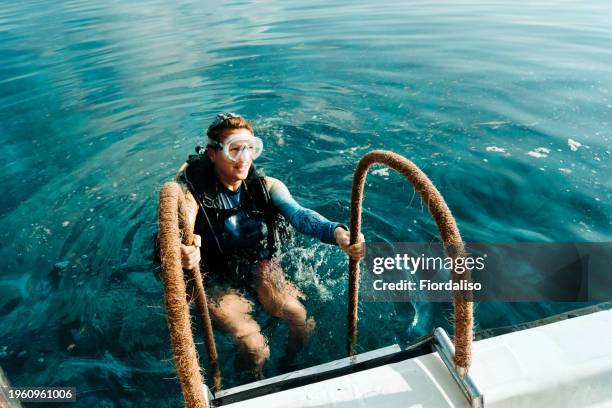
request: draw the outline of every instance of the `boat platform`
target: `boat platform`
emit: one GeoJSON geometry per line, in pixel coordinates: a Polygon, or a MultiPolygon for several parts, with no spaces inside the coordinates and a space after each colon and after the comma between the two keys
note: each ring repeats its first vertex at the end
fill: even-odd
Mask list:
{"type": "Polygon", "coordinates": [[[557,316],[521,326],[522,330],[500,334],[504,329],[485,332],[490,337],[475,341],[473,347],[473,363],[469,371],[469,377],[481,394],[481,398],[468,402],[464,393],[445,364],[432,336],[422,339],[404,348],[396,345],[218,392],[214,395],[206,390],[213,405],[237,408],[266,407],[319,407],[347,408],[352,407],[385,408],[398,407],[465,407],[483,405],[490,407],[612,407],[612,304],[603,304],[567,313],[562,319],[557,316]]]}

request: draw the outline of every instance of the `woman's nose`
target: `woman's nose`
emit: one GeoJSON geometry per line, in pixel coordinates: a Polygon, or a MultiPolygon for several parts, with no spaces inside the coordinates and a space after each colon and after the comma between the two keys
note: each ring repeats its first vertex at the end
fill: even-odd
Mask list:
{"type": "Polygon", "coordinates": [[[243,149],[239,154],[237,160],[239,162],[248,162],[252,161],[252,158],[248,149],[243,149]]]}

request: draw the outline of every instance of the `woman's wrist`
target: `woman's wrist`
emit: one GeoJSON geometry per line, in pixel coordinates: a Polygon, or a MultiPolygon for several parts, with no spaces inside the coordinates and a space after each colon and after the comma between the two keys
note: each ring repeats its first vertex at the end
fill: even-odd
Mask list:
{"type": "Polygon", "coordinates": [[[348,226],[347,226],[344,224],[337,224],[334,229],[333,234],[334,240],[337,245],[338,243],[338,239],[343,230],[348,232],[349,230],[348,226]]]}

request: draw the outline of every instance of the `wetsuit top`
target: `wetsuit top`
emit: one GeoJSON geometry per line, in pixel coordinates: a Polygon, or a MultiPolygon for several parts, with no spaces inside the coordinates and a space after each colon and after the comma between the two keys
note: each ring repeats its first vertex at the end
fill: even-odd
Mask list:
{"type": "MultiPolygon", "coordinates": [[[[263,217],[257,218],[249,214],[247,210],[240,207],[246,194],[244,181],[236,192],[232,191],[218,182],[218,190],[215,200],[215,207],[224,210],[228,210],[229,217],[224,217],[217,222],[213,222],[213,228],[225,257],[237,255],[252,258],[264,258],[260,254],[265,245],[267,234],[267,224],[263,217]]],[[[301,206],[293,198],[285,185],[281,181],[276,181],[269,190],[270,198],[275,209],[299,232],[314,237],[327,244],[336,244],[334,237],[334,229],[342,224],[332,222],[316,212],[301,206]]],[[[216,247],[215,239],[210,229],[205,223],[204,217],[199,213],[196,221],[195,232],[202,236],[202,243],[203,259],[208,259],[208,263],[212,268],[216,261],[209,258],[216,247]]]]}
{"type": "Polygon", "coordinates": [[[334,238],[334,230],[339,226],[343,226],[343,224],[332,222],[315,211],[301,206],[291,195],[287,187],[282,182],[278,181],[273,183],[269,191],[272,203],[294,228],[301,233],[318,239],[324,243],[335,245],[337,244],[334,238]]]}
{"type": "MultiPolygon", "coordinates": [[[[215,199],[214,204],[216,208],[224,210],[235,210],[227,212],[233,214],[221,220],[218,224],[214,226],[215,234],[224,253],[234,252],[241,249],[253,248],[261,243],[267,236],[267,226],[264,218],[254,218],[249,215],[245,209],[240,207],[241,199],[245,194],[245,184],[242,183],[237,191],[232,191],[220,183],[218,185],[218,193],[215,199]]],[[[216,244],[209,228],[199,228],[203,234],[203,247],[210,248],[215,248],[216,244]]]]}

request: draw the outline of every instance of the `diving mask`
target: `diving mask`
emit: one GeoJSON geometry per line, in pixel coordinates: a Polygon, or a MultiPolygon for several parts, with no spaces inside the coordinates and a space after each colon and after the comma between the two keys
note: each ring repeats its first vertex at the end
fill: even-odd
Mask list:
{"type": "Polygon", "coordinates": [[[223,143],[217,141],[209,138],[208,141],[208,146],[221,150],[222,150],[228,159],[234,162],[240,161],[241,155],[244,160],[255,160],[260,156],[263,150],[263,141],[258,137],[242,135],[236,135],[229,138],[223,143]]]}

